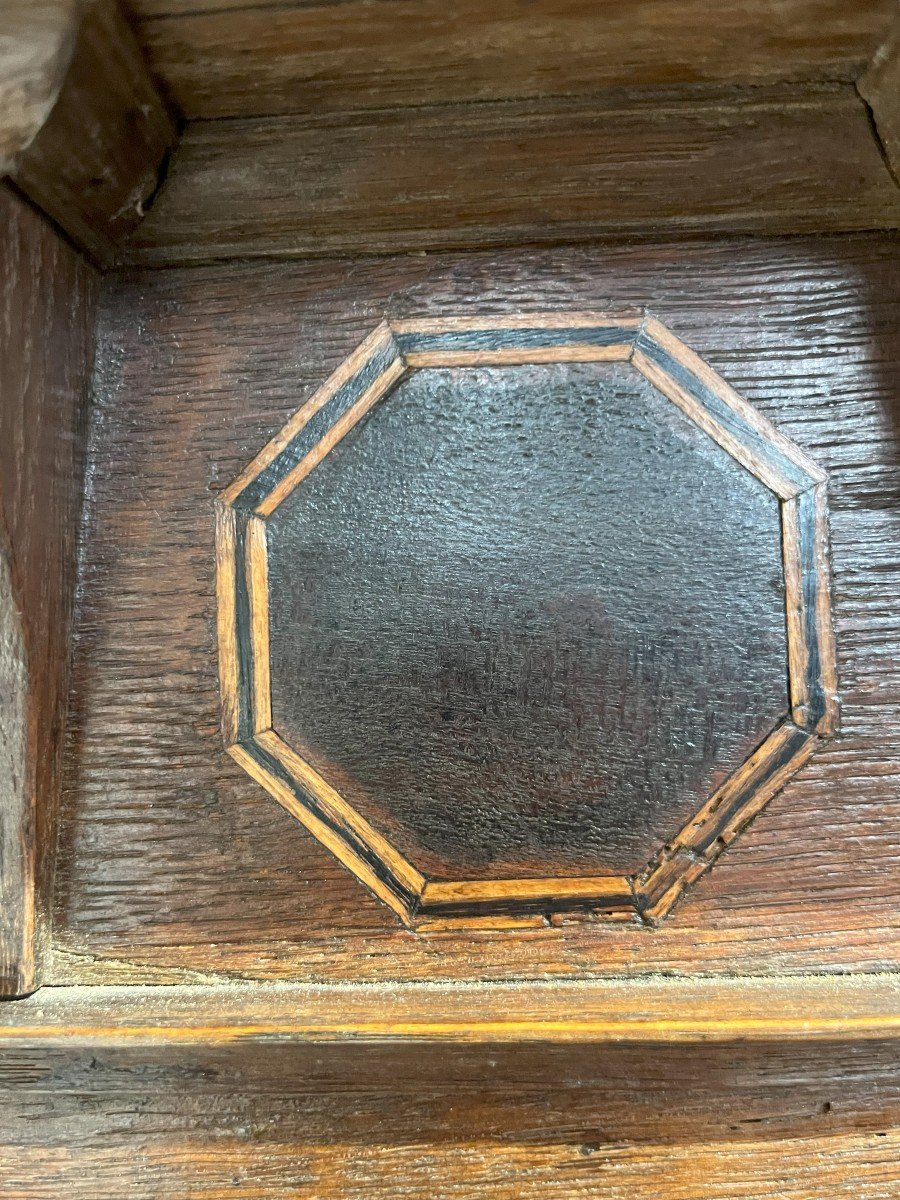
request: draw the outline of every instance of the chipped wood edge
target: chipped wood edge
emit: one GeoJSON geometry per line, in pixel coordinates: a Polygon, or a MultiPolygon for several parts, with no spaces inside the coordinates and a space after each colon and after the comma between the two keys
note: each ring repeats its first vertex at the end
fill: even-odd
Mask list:
{"type": "Polygon", "coordinates": [[[144,217],[148,203],[159,189],[169,156],[178,139],[176,125],[150,74],[141,49],[116,0],[37,0],[32,4],[12,0],[10,50],[0,54],[0,150],[3,171],[29,200],[61,228],[76,247],[94,264],[105,269],[116,264],[124,243],[144,217]],[[79,146],[80,154],[72,154],[73,143],[79,146]]]}
{"type": "Polygon", "coordinates": [[[785,785],[793,775],[811,756],[817,746],[818,738],[786,720],[774,730],[757,750],[722,786],[664,849],[636,881],[636,892],[642,917],[655,924],[668,914],[687,889],[706,873],[722,852],[785,785]]]}

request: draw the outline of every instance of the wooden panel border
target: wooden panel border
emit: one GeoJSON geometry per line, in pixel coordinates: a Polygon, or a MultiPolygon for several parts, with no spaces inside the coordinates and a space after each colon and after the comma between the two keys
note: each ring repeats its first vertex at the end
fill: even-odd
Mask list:
{"type": "Polygon", "coordinates": [[[512,317],[457,317],[382,323],[334,372],[217,500],[217,588],[223,735],[230,755],[407,924],[424,930],[471,922],[527,924],[569,911],[588,911],[600,917],[657,923],[802,765],[838,724],[837,678],[830,606],[825,473],[797,446],[783,435],[656,318],[632,312],[523,314],[512,317]],[[775,494],[781,512],[789,707],[769,736],[640,873],[633,875],[525,879],[459,880],[427,878],[359,814],[273,729],[269,678],[266,520],[339,441],[410,372],[427,368],[595,361],[629,362],[708,436],[775,494]]]}
{"type": "Polygon", "coordinates": [[[358,985],[235,984],[227,989],[212,985],[56,987],[13,1005],[0,1006],[0,1048],[64,1045],[71,1047],[254,1044],[354,1042],[384,1045],[412,1041],[424,1044],[579,1043],[699,1044],[734,1041],[768,1043],[799,1041],[829,1043],[900,1038],[900,975],[839,976],[666,978],[655,976],[627,979],[477,984],[465,987],[424,983],[358,985]]]}

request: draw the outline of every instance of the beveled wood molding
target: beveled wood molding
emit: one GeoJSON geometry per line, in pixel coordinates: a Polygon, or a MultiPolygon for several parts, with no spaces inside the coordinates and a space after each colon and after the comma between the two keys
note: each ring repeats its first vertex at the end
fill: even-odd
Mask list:
{"type": "Polygon", "coordinates": [[[659,321],[636,313],[550,313],[498,318],[466,317],[382,323],[330,377],[217,500],[218,628],[223,733],[229,754],[405,922],[419,928],[486,917],[515,924],[544,920],[550,913],[586,910],[614,919],[637,918],[652,924],[666,915],[687,886],[694,883],[838,725],[835,652],[830,614],[825,473],[659,321]],[[455,880],[429,877],[360,814],[273,728],[269,644],[267,520],[350,430],[406,376],[430,368],[589,362],[628,363],[777,498],[781,515],[789,707],[772,732],[643,869],[636,874],[455,880]]]}
{"type": "Polygon", "coordinates": [[[628,979],[477,984],[461,987],[412,982],[359,986],[242,983],[226,988],[211,986],[135,986],[55,987],[13,1005],[0,1006],[0,1047],[43,1046],[91,1047],[265,1044],[350,1042],[380,1044],[412,1041],[424,1044],[571,1043],[703,1044],[741,1042],[849,1043],[900,1037],[900,976],[886,975],[806,976],[774,979],[731,977],[682,979],[653,976],[628,979]]]}
{"type": "Polygon", "coordinates": [[[42,0],[30,5],[17,1],[3,10],[6,49],[0,56],[0,173],[12,180],[34,205],[47,214],[94,263],[105,268],[114,262],[123,241],[137,227],[159,185],[168,155],[176,140],[176,128],[147,70],[142,54],[115,0],[42,0]]]}

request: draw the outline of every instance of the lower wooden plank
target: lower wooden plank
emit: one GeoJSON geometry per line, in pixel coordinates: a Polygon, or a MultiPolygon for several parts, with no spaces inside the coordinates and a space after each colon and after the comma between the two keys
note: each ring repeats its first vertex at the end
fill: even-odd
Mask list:
{"type": "Polygon", "coordinates": [[[838,980],[652,980],[558,987],[201,988],[45,989],[36,997],[0,1010],[21,1035],[0,1039],[0,1161],[3,1197],[90,1200],[185,1197],[425,1198],[606,1196],[626,1200],[824,1200],[893,1200],[900,1177],[900,1081],[897,1074],[897,1032],[882,1021],[897,1011],[897,983],[876,977],[838,980]],[[559,1040],[545,1017],[557,1005],[584,1027],[579,1040],[559,1040]],[[440,1036],[431,1027],[438,1016],[473,1020],[474,1040],[440,1036]],[[523,1016],[529,1023],[527,1037],[497,1035],[478,1022],[500,1018],[510,1027],[523,1016]],[[691,1033],[670,1037],[657,1020],[665,1013],[699,1021],[691,1033]],[[731,1018],[751,1021],[765,1012],[771,1020],[765,1035],[755,1023],[727,1033],[731,1018]],[[390,1034],[364,1035],[362,1019],[394,1022],[390,1034]],[[841,1010],[847,1018],[846,1032],[818,1036],[841,1010]],[[324,1040],[326,1025],[310,1022],[316,1012],[332,1031],[350,1019],[340,1036],[324,1040]],[[873,1021],[864,1037],[854,1020],[866,1012],[873,1021]],[[106,1022],[87,1037],[76,1021],[106,1022]],[[618,1036],[639,1016],[640,1034],[618,1036]],[[423,1022],[409,1033],[413,1010],[423,1022]]]}
{"type": "Polygon", "coordinates": [[[364,114],[203,122],[188,126],[174,158],[166,186],[126,251],[131,262],[166,263],[273,254],[309,257],[345,253],[557,241],[636,233],[647,236],[698,231],[773,233],[896,227],[900,221],[900,196],[871,132],[864,104],[850,84],[808,93],[756,91],[724,99],[600,108],[573,101],[462,105],[364,114]]]}

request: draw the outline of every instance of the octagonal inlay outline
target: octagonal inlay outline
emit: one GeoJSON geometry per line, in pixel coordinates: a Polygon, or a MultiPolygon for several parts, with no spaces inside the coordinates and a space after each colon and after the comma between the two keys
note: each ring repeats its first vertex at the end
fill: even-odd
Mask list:
{"type": "Polygon", "coordinates": [[[678,899],[837,727],[838,705],[827,557],[827,516],[824,472],[658,320],[639,313],[556,313],[383,322],[341,365],[217,500],[217,601],[223,737],[230,755],[408,925],[481,918],[540,919],[552,913],[584,910],[617,919],[639,918],[652,924],[664,917],[678,899]],[[456,880],[428,877],[273,728],[270,669],[267,522],[282,503],[364,416],[413,372],[435,368],[481,367],[592,362],[627,363],[773,495],[779,505],[785,605],[787,709],[775,728],[640,871],[632,874],[456,880]]]}

